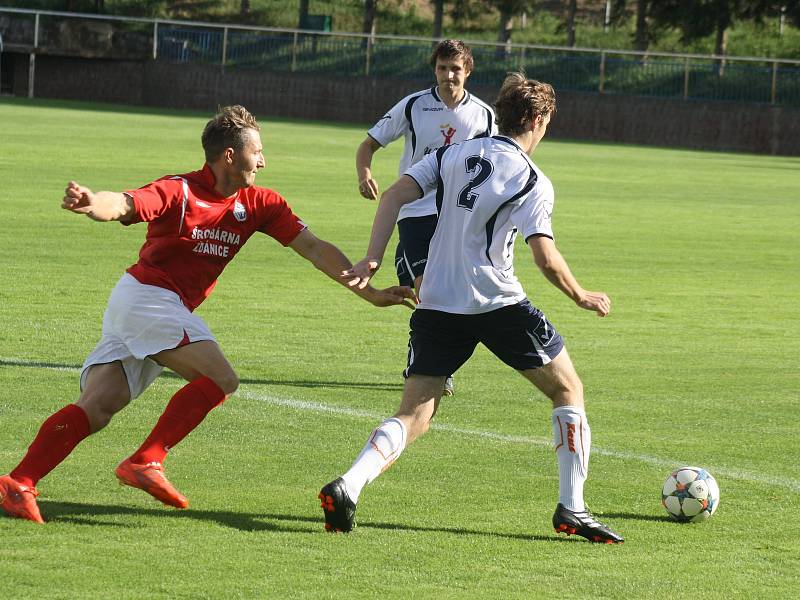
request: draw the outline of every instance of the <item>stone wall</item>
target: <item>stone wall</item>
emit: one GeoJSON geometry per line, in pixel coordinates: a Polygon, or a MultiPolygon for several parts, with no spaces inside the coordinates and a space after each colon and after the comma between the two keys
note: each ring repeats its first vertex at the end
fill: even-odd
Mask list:
{"type": "MultiPolygon", "coordinates": [[[[205,111],[211,113],[220,105],[241,103],[261,117],[285,117],[371,124],[400,98],[431,83],[427,81],[378,80],[365,77],[337,78],[313,74],[274,72],[263,69],[223,69],[219,66],[175,64],[147,61],[120,61],[38,55],[36,63],[35,96],[42,98],[75,99],[205,111]]],[[[696,101],[558,91],[558,110],[549,131],[550,137],[579,140],[783,155],[800,155],[800,108],[780,107],[758,104],[696,101]]],[[[13,94],[27,95],[28,54],[3,53],[3,60],[13,60],[13,94]]],[[[476,95],[489,102],[495,97],[498,87],[469,87],[476,95]]]]}

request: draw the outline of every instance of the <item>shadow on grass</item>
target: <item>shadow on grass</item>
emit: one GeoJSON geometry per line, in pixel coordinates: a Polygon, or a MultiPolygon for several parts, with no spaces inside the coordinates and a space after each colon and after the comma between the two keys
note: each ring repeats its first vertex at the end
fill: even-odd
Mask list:
{"type": "MultiPolygon", "coordinates": [[[[287,387],[314,388],[357,389],[388,391],[401,391],[403,387],[402,380],[396,383],[376,382],[321,381],[306,380],[257,379],[244,377],[240,379],[240,384],[287,386],[287,387]]],[[[80,370],[82,365],[31,361],[19,361],[0,359],[0,366],[52,369],[63,370],[80,370]]],[[[163,372],[160,377],[182,380],[177,374],[170,372],[163,372]]]]}
{"type": "MultiPolygon", "coordinates": [[[[168,519],[188,519],[213,523],[243,531],[274,531],[304,533],[317,533],[306,526],[290,526],[282,522],[277,523],[269,522],[270,515],[219,510],[197,510],[193,509],[181,510],[167,508],[145,508],[132,506],[103,504],[86,504],[71,502],[39,501],[40,509],[46,521],[56,523],[61,522],[85,525],[120,527],[130,528],[138,525],[101,519],[105,516],[157,517],[168,519]]],[[[293,521],[315,521],[312,519],[298,519],[293,521]]],[[[317,521],[321,530],[322,518],[317,521]]]]}
{"type": "MultiPolygon", "coordinates": [[[[101,518],[113,516],[134,517],[158,517],[168,519],[188,519],[213,523],[246,532],[267,531],[312,534],[323,534],[323,519],[304,515],[268,513],[253,513],[213,510],[177,510],[166,508],[148,508],[111,504],[85,504],[72,502],[42,501],[38,503],[47,522],[95,526],[133,528],[141,525],[114,521],[101,518]]],[[[564,542],[574,543],[583,540],[579,538],[569,538],[518,533],[504,533],[453,527],[429,527],[396,523],[360,522],[356,531],[372,529],[407,532],[440,533],[468,536],[481,536],[525,541],[564,542]]]]}
{"type": "Polygon", "coordinates": [[[662,516],[658,515],[630,513],[614,512],[604,512],[601,514],[596,512],[595,516],[601,518],[608,518],[628,520],[670,522],[674,522],[666,515],[662,516]]]}
{"type": "MultiPolygon", "coordinates": [[[[443,533],[459,535],[495,537],[501,538],[526,541],[569,542],[584,541],[579,538],[568,538],[553,536],[545,536],[528,534],[502,533],[490,531],[484,531],[453,527],[428,527],[396,523],[368,522],[357,522],[356,531],[366,529],[375,529],[417,532],[428,532],[443,533]]],[[[303,516],[272,514],[267,514],[263,517],[280,521],[301,521],[317,523],[321,524],[322,520],[303,516]]]]}

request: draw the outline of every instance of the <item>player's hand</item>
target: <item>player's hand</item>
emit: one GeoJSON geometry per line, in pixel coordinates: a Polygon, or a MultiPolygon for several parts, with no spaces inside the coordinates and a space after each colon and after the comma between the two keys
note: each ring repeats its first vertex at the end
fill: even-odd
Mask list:
{"type": "Polygon", "coordinates": [[[62,201],[62,208],[81,214],[85,214],[91,211],[94,198],[94,194],[89,188],[80,185],[74,181],[70,181],[65,190],[65,194],[62,201]]]}
{"type": "Polygon", "coordinates": [[[378,197],[378,193],[379,191],[377,181],[370,177],[363,180],[359,182],[359,191],[362,197],[371,200],[376,200],[378,197]]]}
{"type": "Polygon", "coordinates": [[[598,316],[603,317],[609,314],[611,306],[611,301],[605,293],[587,291],[577,303],[582,308],[596,312],[598,316]]]}
{"type": "Polygon", "coordinates": [[[381,264],[378,260],[369,258],[364,258],[349,269],[342,272],[342,277],[346,282],[349,287],[358,287],[358,289],[364,289],[381,264]]]}
{"type": "Polygon", "coordinates": [[[372,304],[379,307],[383,307],[401,305],[414,309],[418,300],[412,288],[405,286],[394,286],[380,290],[375,289],[373,296],[370,300],[372,304]]]}

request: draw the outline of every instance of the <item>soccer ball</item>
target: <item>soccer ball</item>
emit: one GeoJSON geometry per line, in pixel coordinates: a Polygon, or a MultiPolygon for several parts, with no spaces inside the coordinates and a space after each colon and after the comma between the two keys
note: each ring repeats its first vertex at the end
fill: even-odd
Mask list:
{"type": "Polygon", "coordinates": [[[707,471],[701,468],[689,466],[685,466],[674,471],[669,475],[664,483],[662,491],[662,505],[673,519],[680,522],[701,522],[710,518],[717,509],[719,502],[719,487],[713,476],[707,471]]]}

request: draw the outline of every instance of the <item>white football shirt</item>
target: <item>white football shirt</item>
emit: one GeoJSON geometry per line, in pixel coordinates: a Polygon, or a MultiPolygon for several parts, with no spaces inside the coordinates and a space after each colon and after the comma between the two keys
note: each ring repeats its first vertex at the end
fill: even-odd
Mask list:
{"type": "MultiPolygon", "coordinates": [[[[414,93],[402,99],[367,132],[382,147],[405,135],[405,145],[398,172],[400,176],[411,166],[427,155],[446,145],[477,137],[486,137],[496,134],[495,116],[492,108],[465,90],[464,99],[451,110],[438,95],[437,85],[429,89],[414,93]]],[[[432,191],[415,202],[405,205],[401,210],[398,219],[436,214],[434,195],[432,191]]]]}
{"type": "Polygon", "coordinates": [[[551,182],[513,139],[503,136],[475,139],[442,148],[415,164],[405,173],[414,179],[425,194],[433,190],[439,214],[438,223],[431,242],[418,307],[460,314],[471,314],[487,312],[525,300],[525,293],[513,270],[514,242],[519,231],[525,239],[537,234],[553,237],[551,218],[554,202],[554,190],[551,182]]]}

